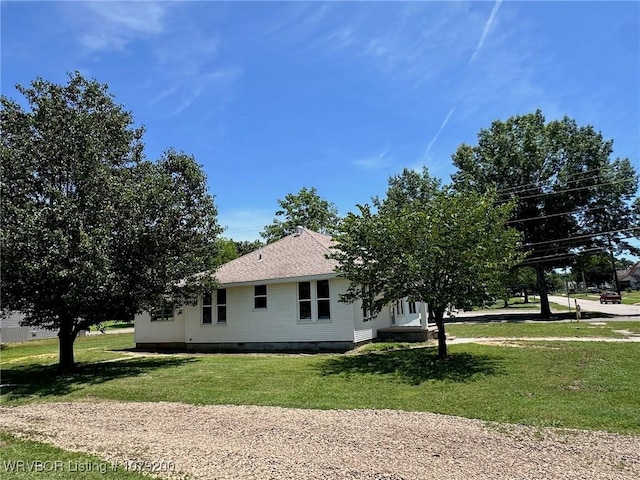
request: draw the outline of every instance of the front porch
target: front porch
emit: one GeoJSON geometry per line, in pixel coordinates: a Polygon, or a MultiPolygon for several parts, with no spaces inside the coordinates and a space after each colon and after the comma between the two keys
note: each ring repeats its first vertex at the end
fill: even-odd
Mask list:
{"type": "Polygon", "coordinates": [[[438,330],[435,325],[430,325],[425,328],[421,326],[395,326],[378,329],[377,336],[377,341],[391,341],[417,343],[437,339],[438,330]]]}

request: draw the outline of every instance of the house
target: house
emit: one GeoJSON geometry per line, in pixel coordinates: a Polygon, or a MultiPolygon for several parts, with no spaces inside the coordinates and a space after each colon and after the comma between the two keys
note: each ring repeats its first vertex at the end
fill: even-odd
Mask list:
{"type": "Polygon", "coordinates": [[[640,261],[624,270],[616,272],[618,280],[619,287],[622,289],[630,288],[635,289],[640,289],[640,261]]]}
{"type": "Polygon", "coordinates": [[[295,233],[223,265],[215,273],[220,285],[217,290],[198,299],[196,305],[139,314],[135,319],[135,347],[142,349],[178,349],[190,351],[345,351],[376,338],[381,329],[406,326],[423,332],[426,340],[427,324],[427,310],[424,304],[402,300],[384,310],[373,320],[365,320],[361,302],[341,303],[338,298],[348,289],[349,281],[336,275],[336,261],[327,258],[333,242],[330,237],[299,227],[295,233]]]}
{"type": "MultiPolygon", "coordinates": [[[[18,312],[6,312],[0,319],[0,343],[10,343],[49,338],[57,338],[58,330],[50,330],[33,326],[22,326],[22,321],[25,317],[24,313],[18,312]]],[[[81,336],[85,334],[84,331],[79,334],[81,336]]]]}

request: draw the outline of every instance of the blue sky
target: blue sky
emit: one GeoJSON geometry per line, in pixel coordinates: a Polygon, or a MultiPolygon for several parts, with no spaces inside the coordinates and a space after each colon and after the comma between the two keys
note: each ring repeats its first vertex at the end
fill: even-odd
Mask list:
{"type": "Polygon", "coordinates": [[[1,2],[1,93],[18,99],[15,83],[27,84],[37,77],[65,84],[67,72],[77,70],[108,85],[112,93],[145,129],[146,156],[154,160],[169,146],[192,154],[204,167],[219,210],[221,224],[228,227],[225,235],[237,240],[258,238],[258,232],[273,219],[279,197],[315,186],[322,197],[337,204],[341,215],[385,192],[388,176],[426,165],[432,174],[448,181],[454,170],[450,156],[461,143],[474,144],[478,131],[496,120],[541,109],[548,120],[569,116],[582,125],[590,124],[615,141],[613,157],[628,157],[640,172],[640,2],[530,2],[505,0],[462,2],[31,2],[1,2]]]}

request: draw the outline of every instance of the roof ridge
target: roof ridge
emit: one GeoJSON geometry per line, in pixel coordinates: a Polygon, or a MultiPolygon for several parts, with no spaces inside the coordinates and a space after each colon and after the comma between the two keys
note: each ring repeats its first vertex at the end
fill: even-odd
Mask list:
{"type": "Polygon", "coordinates": [[[321,236],[328,238],[329,242],[333,242],[333,237],[305,228],[304,227],[304,231],[309,233],[312,239],[317,243],[325,250],[329,253],[332,253],[330,248],[329,248],[320,242],[315,236],[316,235],[323,235],[321,236]]]}

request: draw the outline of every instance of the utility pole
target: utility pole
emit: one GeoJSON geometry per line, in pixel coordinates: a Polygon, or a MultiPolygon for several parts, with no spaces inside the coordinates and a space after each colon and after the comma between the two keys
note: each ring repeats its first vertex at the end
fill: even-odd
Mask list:
{"type": "Polygon", "coordinates": [[[613,252],[612,244],[610,235],[607,235],[608,244],[609,248],[609,251],[613,273],[613,280],[614,278],[616,292],[617,292],[619,296],[621,294],[619,284],[617,273],[615,265],[615,260],[613,252]]]}

